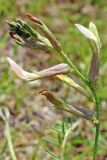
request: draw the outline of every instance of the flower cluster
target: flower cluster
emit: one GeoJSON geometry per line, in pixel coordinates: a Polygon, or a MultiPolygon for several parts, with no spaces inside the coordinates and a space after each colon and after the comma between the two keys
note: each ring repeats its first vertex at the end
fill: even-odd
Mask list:
{"type": "MultiPolygon", "coordinates": [[[[92,101],[94,101],[92,93],[87,90],[83,87],[78,84],[70,77],[67,74],[73,71],[74,72],[88,85],[90,81],[94,84],[99,74],[99,55],[101,47],[101,44],[97,29],[95,25],[91,22],[89,25],[89,29],[88,29],[83,26],[79,24],[75,24],[78,29],[90,40],[90,43],[94,50],[91,62],[89,73],[89,81],[84,77],[68,57],[64,52],[62,47],[60,43],[57,40],[52,33],[48,28],[41,20],[34,16],[28,13],[26,13],[26,17],[27,16],[29,20],[33,22],[35,26],[34,30],[27,22],[20,20],[22,19],[17,19],[13,21],[7,21],[8,24],[10,29],[9,28],[9,33],[10,35],[15,41],[19,45],[34,49],[45,50],[49,50],[56,51],[63,57],[66,62],[67,63],[62,63],[41,71],[36,71],[28,72],[24,70],[15,62],[11,59],[12,58],[7,57],[7,61],[8,61],[10,65],[12,70],[16,73],[17,76],[24,80],[29,81],[34,81],[40,79],[51,77],[55,77],[61,81],[72,87],[92,101]],[[43,32],[42,36],[39,32],[40,30],[42,34],[43,32]]],[[[48,100],[60,109],[63,109],[80,117],[82,117],[89,120],[95,122],[93,123],[97,123],[97,121],[94,113],[84,108],[71,106],[68,104],[66,104],[56,98],[48,91],[41,92],[41,94],[46,96],[48,100]]]]}

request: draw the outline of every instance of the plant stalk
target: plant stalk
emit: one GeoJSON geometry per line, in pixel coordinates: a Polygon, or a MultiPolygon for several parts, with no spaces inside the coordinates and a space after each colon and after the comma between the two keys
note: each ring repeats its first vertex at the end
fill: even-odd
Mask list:
{"type": "Polygon", "coordinates": [[[17,160],[14,150],[13,146],[12,141],[10,130],[9,124],[7,120],[6,119],[5,126],[5,135],[7,140],[8,146],[10,151],[11,157],[12,160],[17,160]]]}
{"type": "Polygon", "coordinates": [[[71,126],[71,129],[70,127],[65,135],[62,145],[61,158],[61,160],[64,160],[64,154],[67,141],[68,137],[72,132],[73,128],[71,126]]]}
{"type": "Polygon", "coordinates": [[[60,53],[60,54],[68,65],[72,68],[70,69],[73,69],[80,78],[87,84],[87,81],[85,77],[77,68],[72,62],[67,55],[62,49],[59,53],[60,53]]]}
{"type": "Polygon", "coordinates": [[[94,149],[93,160],[97,160],[98,144],[100,131],[100,101],[95,91],[94,95],[96,103],[96,115],[98,122],[98,124],[96,124],[96,129],[95,142],[94,149]]]}
{"type": "Polygon", "coordinates": [[[65,134],[62,145],[61,158],[61,160],[64,160],[64,155],[66,147],[67,141],[70,135],[71,133],[72,135],[73,130],[82,122],[80,120],[78,121],[72,125],[73,126],[69,128],[65,134]]]}
{"type": "Polygon", "coordinates": [[[99,137],[100,131],[100,101],[98,96],[93,86],[84,76],[76,67],[69,58],[64,52],[62,49],[60,52],[60,54],[67,63],[73,70],[74,68],[74,70],[76,73],[84,82],[91,90],[94,96],[96,107],[96,117],[98,121],[98,122],[96,125],[95,142],[94,149],[93,160],[97,160],[97,156],[98,146],[99,137]]]}
{"type": "Polygon", "coordinates": [[[96,108],[96,117],[98,121],[98,123],[96,125],[96,129],[95,138],[94,151],[93,156],[93,160],[97,160],[97,158],[98,146],[100,131],[100,100],[97,94],[95,89],[94,88],[92,84],[90,85],[89,85],[91,90],[92,90],[95,100],[96,108]]]}

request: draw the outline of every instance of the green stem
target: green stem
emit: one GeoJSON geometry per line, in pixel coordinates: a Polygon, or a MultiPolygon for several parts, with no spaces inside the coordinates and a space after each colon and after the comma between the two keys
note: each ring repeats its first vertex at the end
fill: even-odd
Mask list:
{"type": "Polygon", "coordinates": [[[67,53],[66,55],[62,49],[59,53],[60,53],[60,54],[67,63],[71,68],[72,69],[73,69],[80,78],[87,84],[87,81],[83,74],[82,74],[72,62],[67,55],[67,53]]]}
{"type": "Polygon", "coordinates": [[[71,129],[70,127],[65,135],[62,145],[61,158],[61,160],[64,160],[64,155],[66,144],[68,137],[72,132],[73,128],[71,126],[71,129]]]}
{"type": "Polygon", "coordinates": [[[73,127],[71,127],[66,131],[62,145],[61,158],[61,160],[64,160],[64,155],[66,147],[68,137],[69,137],[71,133],[72,135],[72,131],[79,125],[81,121],[80,120],[78,121],[73,125],[71,126],[73,127]]]}
{"type": "Polygon", "coordinates": [[[100,128],[100,101],[98,96],[93,86],[91,84],[90,88],[92,91],[95,99],[96,109],[96,117],[98,121],[98,123],[96,125],[96,129],[95,138],[95,142],[94,149],[93,160],[97,160],[98,144],[99,140],[100,128]]]}
{"type": "Polygon", "coordinates": [[[10,152],[12,160],[17,160],[16,157],[13,146],[12,141],[10,130],[9,124],[7,120],[6,119],[5,126],[5,134],[8,144],[8,145],[10,152]]]}
{"type": "Polygon", "coordinates": [[[96,105],[96,110],[97,114],[98,124],[96,126],[96,130],[95,143],[94,149],[93,160],[96,160],[97,158],[98,142],[99,141],[100,127],[100,102],[98,97],[96,93],[95,95],[96,105]]]}
{"type": "Polygon", "coordinates": [[[99,98],[92,84],[90,84],[84,76],[76,67],[69,58],[64,52],[62,49],[60,52],[60,54],[67,63],[73,70],[74,68],[74,70],[76,73],[85,83],[91,90],[93,93],[95,99],[96,107],[96,117],[98,121],[98,123],[96,125],[96,129],[95,142],[94,149],[93,160],[96,160],[97,158],[98,143],[99,139],[100,127],[100,103],[99,98]]]}

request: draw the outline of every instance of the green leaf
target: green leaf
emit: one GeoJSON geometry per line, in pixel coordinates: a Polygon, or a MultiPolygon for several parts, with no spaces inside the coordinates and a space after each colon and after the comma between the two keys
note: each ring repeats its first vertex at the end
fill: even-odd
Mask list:
{"type": "Polygon", "coordinates": [[[50,137],[46,137],[48,136],[41,138],[47,142],[49,142],[55,145],[60,146],[59,142],[55,139],[50,137]]]}
{"type": "Polygon", "coordinates": [[[47,152],[52,159],[53,157],[53,160],[60,160],[53,152],[49,151],[47,151],[47,152]]]}

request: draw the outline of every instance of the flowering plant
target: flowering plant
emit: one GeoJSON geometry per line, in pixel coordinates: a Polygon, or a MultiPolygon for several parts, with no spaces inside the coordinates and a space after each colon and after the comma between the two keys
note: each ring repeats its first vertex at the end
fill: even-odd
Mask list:
{"type": "MultiPolygon", "coordinates": [[[[12,70],[15,72],[18,77],[24,80],[29,81],[34,81],[38,79],[42,80],[43,78],[54,77],[55,77],[64,83],[65,83],[71,87],[72,87],[85,96],[96,105],[96,112],[90,111],[90,110],[83,107],[77,106],[76,107],[72,104],[69,104],[58,98],[52,93],[48,90],[44,90],[40,92],[42,95],[46,96],[47,100],[49,101],[58,109],[66,111],[75,115],[78,117],[81,117],[88,120],[92,122],[96,128],[95,143],[93,158],[93,160],[96,160],[97,158],[98,143],[100,130],[100,101],[96,89],[97,91],[96,86],[98,85],[99,73],[100,59],[101,43],[99,36],[98,31],[94,23],[89,23],[89,29],[88,29],[83,26],[79,24],[75,24],[76,26],[85,37],[88,38],[92,51],[92,57],[88,76],[83,75],[80,71],[75,65],[69,58],[67,54],[64,52],[63,48],[46,25],[39,19],[31,14],[27,13],[26,16],[27,16],[29,20],[33,22],[36,28],[35,30],[27,23],[26,22],[21,20],[22,19],[17,19],[14,21],[6,21],[9,25],[10,29],[9,30],[10,35],[15,41],[19,45],[34,49],[45,50],[57,51],[62,58],[64,59],[64,63],[62,63],[44,70],[40,71],[36,71],[28,72],[24,70],[17,64],[11,58],[7,57],[7,61],[8,61],[10,65],[12,70]],[[72,79],[72,78],[67,75],[67,74],[71,72],[75,72],[78,77],[83,81],[86,87],[86,88],[83,87],[72,79]],[[41,35],[38,31],[39,30],[42,32],[44,36],[41,35]]],[[[72,130],[69,130],[69,131],[65,137],[64,141],[65,142],[61,144],[65,144],[68,133],[72,130]]],[[[63,154],[62,154],[61,158],[62,160],[63,158],[63,154]]],[[[55,156],[52,157],[55,158],[55,156]]]]}

